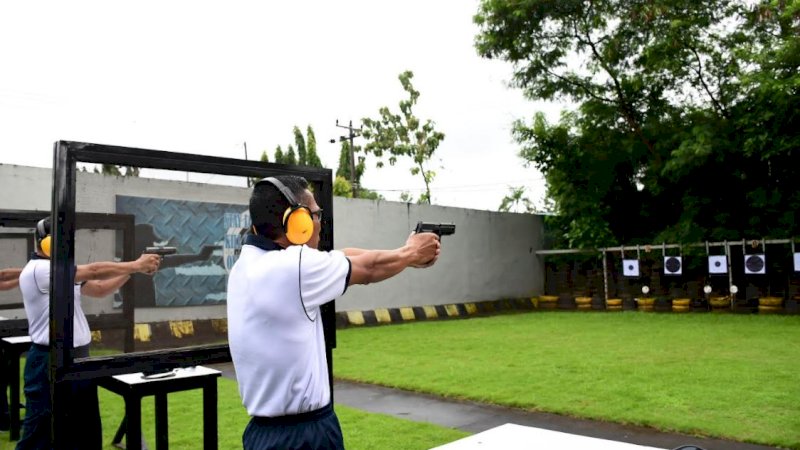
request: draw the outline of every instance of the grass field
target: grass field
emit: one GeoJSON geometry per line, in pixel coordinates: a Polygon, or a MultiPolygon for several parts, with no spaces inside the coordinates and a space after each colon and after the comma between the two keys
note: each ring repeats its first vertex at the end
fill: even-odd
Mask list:
{"type": "MultiPolygon", "coordinates": [[[[800,316],[712,314],[602,313],[547,312],[339,330],[334,365],[335,377],[458,398],[579,417],[650,426],[657,429],[800,449],[800,346],[800,316]]],[[[336,405],[348,449],[425,449],[464,437],[467,433],[360,411],[336,405]]],[[[170,449],[196,449],[201,441],[201,391],[170,394],[170,449]]],[[[232,380],[219,380],[219,449],[240,448],[241,434],[248,419],[232,380]]],[[[109,444],[122,416],[122,398],[100,389],[105,441],[109,444]]],[[[154,443],[153,399],[143,401],[144,434],[148,443],[154,443]]],[[[7,432],[0,434],[0,450],[11,449],[7,432]]]]}
{"type": "Polygon", "coordinates": [[[339,330],[334,367],[335,377],[457,398],[594,419],[649,426],[659,429],[800,449],[800,316],[711,314],[603,313],[546,312],[452,321],[411,323],[402,325],[339,330]]]}
{"type": "MultiPolygon", "coordinates": [[[[352,450],[365,449],[396,449],[423,450],[465,437],[468,433],[428,424],[399,419],[379,414],[366,413],[337,404],[335,408],[341,424],[347,448],[352,450]]],[[[177,450],[196,450],[202,448],[202,390],[191,390],[168,395],[169,409],[169,448],[177,450]]],[[[241,449],[241,436],[249,418],[241,403],[235,381],[221,378],[218,383],[218,437],[220,450],[241,449]]],[[[116,449],[110,444],[123,416],[124,404],[120,397],[103,389],[99,389],[105,448],[116,449]]],[[[155,443],[154,407],[153,397],[146,397],[142,403],[142,427],[145,440],[152,450],[155,443]]],[[[8,431],[0,434],[0,450],[9,450],[14,448],[15,443],[9,441],[8,431]]]]}

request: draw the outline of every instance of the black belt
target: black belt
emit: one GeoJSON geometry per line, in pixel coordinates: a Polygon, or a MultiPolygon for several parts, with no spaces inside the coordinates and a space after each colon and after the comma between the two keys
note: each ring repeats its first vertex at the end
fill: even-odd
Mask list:
{"type": "Polygon", "coordinates": [[[259,425],[286,425],[295,424],[312,421],[325,417],[333,412],[333,407],[331,402],[328,405],[319,409],[307,412],[297,414],[271,417],[253,416],[252,421],[259,425]]]}

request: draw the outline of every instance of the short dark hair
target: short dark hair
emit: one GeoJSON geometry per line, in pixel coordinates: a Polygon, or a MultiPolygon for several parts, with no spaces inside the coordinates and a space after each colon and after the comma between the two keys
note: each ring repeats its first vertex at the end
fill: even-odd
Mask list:
{"type": "MultiPolygon", "coordinates": [[[[276,186],[269,182],[259,182],[253,189],[250,199],[249,210],[252,223],[258,234],[274,240],[285,234],[282,223],[283,216],[286,209],[292,206],[276,186]]],[[[291,175],[283,175],[274,177],[284,185],[295,197],[300,203],[309,185],[307,180],[303,177],[291,175]]]]}

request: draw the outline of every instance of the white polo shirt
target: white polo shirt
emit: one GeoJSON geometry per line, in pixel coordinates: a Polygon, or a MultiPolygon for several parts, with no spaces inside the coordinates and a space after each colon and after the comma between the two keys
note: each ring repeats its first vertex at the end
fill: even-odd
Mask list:
{"type": "MultiPolygon", "coordinates": [[[[43,345],[49,345],[49,301],[50,279],[50,259],[34,258],[27,263],[19,277],[19,288],[22,292],[24,307],[28,321],[29,334],[33,343],[43,345]]],[[[79,347],[87,345],[91,342],[91,334],[87,320],[81,306],[81,285],[75,284],[74,292],[73,347],[79,347]]]]}
{"type": "Polygon", "coordinates": [[[304,246],[291,246],[283,250],[271,241],[259,236],[249,236],[228,278],[227,300],[228,340],[244,407],[251,416],[272,417],[302,413],[322,408],[330,403],[330,390],[320,306],[333,300],[345,292],[350,271],[350,262],[341,251],[323,252],[304,246]]]}

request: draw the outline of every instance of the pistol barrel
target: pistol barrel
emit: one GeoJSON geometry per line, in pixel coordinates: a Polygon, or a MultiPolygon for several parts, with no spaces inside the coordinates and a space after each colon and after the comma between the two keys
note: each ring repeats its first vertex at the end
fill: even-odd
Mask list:
{"type": "Polygon", "coordinates": [[[159,256],[171,255],[177,253],[177,247],[171,247],[149,246],[151,247],[146,247],[143,253],[161,255],[159,256]]]}

